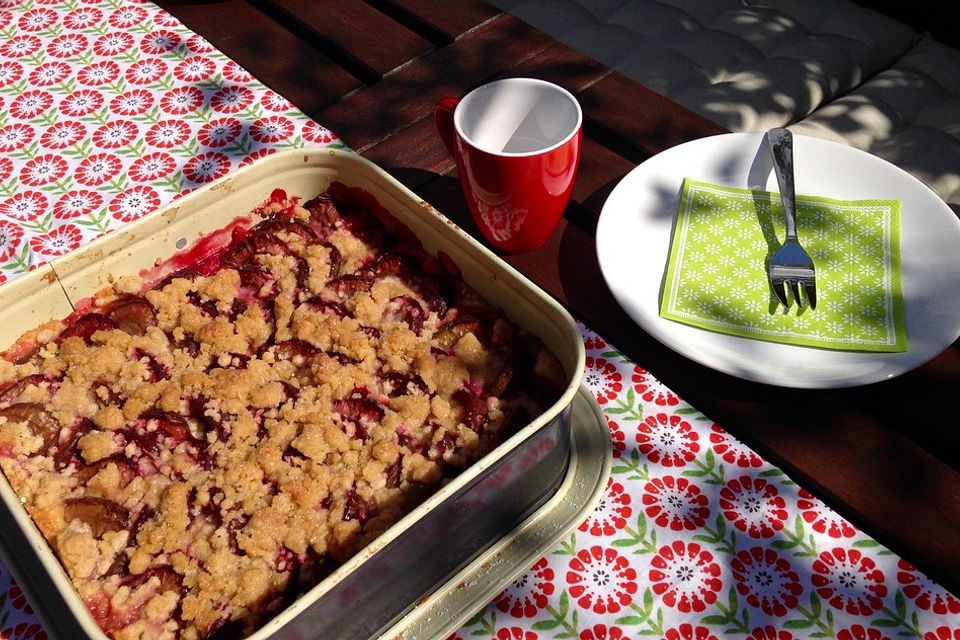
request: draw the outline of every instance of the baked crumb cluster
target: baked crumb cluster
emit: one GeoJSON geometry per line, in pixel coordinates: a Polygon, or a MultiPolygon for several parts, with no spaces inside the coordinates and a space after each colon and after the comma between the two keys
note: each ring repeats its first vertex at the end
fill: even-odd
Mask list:
{"type": "Polygon", "coordinates": [[[258,212],[264,220],[235,236],[228,247],[151,285],[124,276],[81,314],[43,326],[0,358],[0,466],[103,630],[116,639],[244,637],[337,567],[439,487],[556,399],[564,379],[558,361],[532,337],[522,333],[463,283],[453,266],[428,255],[352,190],[337,184],[304,205],[280,196],[258,212]]]}

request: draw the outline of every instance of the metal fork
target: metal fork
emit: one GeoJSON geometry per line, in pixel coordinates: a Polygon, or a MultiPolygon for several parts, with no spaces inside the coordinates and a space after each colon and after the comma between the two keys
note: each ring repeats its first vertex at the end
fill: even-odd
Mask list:
{"type": "Polygon", "coordinates": [[[789,287],[798,305],[803,306],[800,290],[801,284],[811,309],[816,309],[816,281],[813,261],[798,241],[796,219],[792,133],[784,128],[775,128],[768,131],[766,135],[774,160],[774,168],[779,186],[785,218],[785,239],[782,245],[771,257],[768,269],[768,279],[779,301],[786,307],[790,307],[785,287],[789,287]]]}

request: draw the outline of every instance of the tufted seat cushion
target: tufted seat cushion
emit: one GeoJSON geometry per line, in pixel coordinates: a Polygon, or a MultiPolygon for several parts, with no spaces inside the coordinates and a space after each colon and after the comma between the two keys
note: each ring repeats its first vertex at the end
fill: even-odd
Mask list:
{"type": "Polygon", "coordinates": [[[493,0],[496,5],[571,46],[732,131],[761,131],[774,126],[790,125],[794,132],[837,140],[874,153],[915,174],[948,202],[960,203],[960,52],[919,34],[902,22],[848,0],[493,0]]]}

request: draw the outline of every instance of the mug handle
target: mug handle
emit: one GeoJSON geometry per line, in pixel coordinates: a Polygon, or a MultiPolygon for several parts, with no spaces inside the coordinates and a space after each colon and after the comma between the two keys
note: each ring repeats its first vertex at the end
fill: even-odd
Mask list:
{"type": "Polygon", "coordinates": [[[447,97],[440,100],[435,107],[435,124],[441,138],[451,156],[456,157],[455,130],[453,118],[454,114],[454,110],[459,102],[459,98],[453,97],[447,97]]]}

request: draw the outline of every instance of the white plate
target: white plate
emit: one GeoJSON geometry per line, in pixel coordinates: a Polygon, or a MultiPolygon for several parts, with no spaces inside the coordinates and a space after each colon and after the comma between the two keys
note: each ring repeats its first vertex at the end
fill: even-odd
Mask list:
{"type": "Polygon", "coordinates": [[[668,149],[637,166],[613,189],[602,210],[596,234],[599,265],[609,288],[621,306],[649,334],[676,351],[704,365],[749,380],[790,387],[825,388],[855,386],[889,379],[923,364],[946,349],[960,334],[960,221],[950,208],[920,181],[891,164],[865,152],[833,142],[805,136],[793,136],[797,193],[843,199],[892,198],[901,200],[902,290],[904,294],[909,350],[902,353],[843,352],[779,344],[716,333],[663,319],[658,315],[661,290],[683,177],[734,187],[778,191],[763,133],[734,133],[703,138],[668,149]]]}

